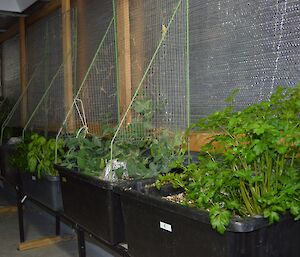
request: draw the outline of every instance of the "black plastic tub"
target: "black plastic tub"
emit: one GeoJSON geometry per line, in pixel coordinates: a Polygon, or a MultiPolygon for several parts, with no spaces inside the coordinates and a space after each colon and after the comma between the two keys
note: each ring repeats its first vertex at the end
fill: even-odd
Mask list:
{"type": "Polygon", "coordinates": [[[11,156],[15,153],[14,145],[10,144],[5,144],[0,146],[0,162],[1,178],[2,176],[7,183],[14,187],[15,187],[20,184],[20,174],[17,168],[15,168],[10,164],[10,160],[11,156]]]}
{"type": "Polygon", "coordinates": [[[121,199],[124,216],[125,226],[125,232],[128,245],[128,252],[131,257],[240,257],[298,257],[300,252],[300,222],[293,221],[292,217],[287,215],[281,218],[280,222],[271,225],[262,217],[237,220],[233,220],[224,236],[213,230],[210,224],[208,213],[192,208],[185,207],[175,203],[170,202],[161,198],[161,196],[166,196],[175,193],[168,189],[166,189],[161,193],[153,189],[145,189],[144,184],[138,183],[129,189],[117,189],[121,195],[121,199]]]}
{"type": "Polygon", "coordinates": [[[43,176],[39,179],[35,174],[25,173],[21,173],[21,177],[23,189],[23,193],[27,195],[34,200],[54,211],[60,212],[63,211],[62,195],[59,176],[43,176]]]}
{"type": "Polygon", "coordinates": [[[124,241],[124,226],[123,217],[119,195],[113,192],[113,183],[105,181],[89,176],[84,175],[59,166],[54,166],[59,172],[61,181],[64,210],[65,215],[74,222],[93,235],[111,245],[115,245],[124,241]]]}

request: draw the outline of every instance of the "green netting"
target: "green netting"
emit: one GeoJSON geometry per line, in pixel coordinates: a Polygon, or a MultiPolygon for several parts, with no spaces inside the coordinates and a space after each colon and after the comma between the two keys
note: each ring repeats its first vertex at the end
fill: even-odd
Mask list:
{"type": "Polygon", "coordinates": [[[34,70],[25,88],[21,94],[19,96],[3,123],[2,122],[1,131],[0,144],[2,144],[3,140],[4,131],[6,127],[12,126],[16,123],[14,123],[14,118],[20,116],[22,104],[22,101],[27,97],[29,88],[32,86],[32,83],[39,71],[41,67],[40,65],[37,65],[34,70]]]}
{"type": "MultiPolygon", "coordinates": [[[[21,94],[3,124],[1,130],[1,140],[2,142],[3,133],[6,127],[14,126],[15,120],[20,120],[20,113],[27,115],[24,120],[25,124],[18,124],[23,127],[23,137],[27,129],[46,133],[49,131],[57,131],[65,116],[64,103],[64,63],[62,49],[62,41],[61,14],[59,9],[52,15],[29,27],[27,31],[27,56],[28,60],[27,75],[29,79],[28,83],[25,89],[21,94]]],[[[73,29],[73,50],[76,42],[76,16],[74,10],[71,10],[73,29]]],[[[67,57],[73,53],[67,53],[67,57]]],[[[74,57],[73,62],[75,63],[74,57]]]]}
{"type": "MultiPolygon", "coordinates": [[[[47,134],[48,131],[57,131],[65,116],[64,81],[64,58],[73,54],[73,67],[75,67],[75,57],[74,53],[68,53],[63,57],[62,34],[62,18],[61,10],[57,10],[55,13],[29,27],[27,31],[27,42],[28,70],[28,74],[31,74],[31,66],[42,59],[40,71],[33,82],[28,93],[28,103],[27,114],[28,118],[24,130],[36,130],[43,131],[47,134]]],[[[76,14],[74,9],[71,9],[70,13],[72,21],[73,49],[76,49],[76,14]]]]}
{"type": "Polygon", "coordinates": [[[102,127],[107,124],[114,125],[118,122],[118,97],[117,92],[118,90],[116,76],[115,30],[112,6],[110,6],[108,10],[102,9],[98,14],[99,16],[103,15],[107,18],[107,12],[111,11],[111,17],[106,26],[101,29],[102,34],[98,41],[98,46],[89,66],[80,84],[71,107],[67,113],[57,136],[58,138],[66,133],[78,130],[84,127],[88,132],[95,134],[101,133],[102,127]]]}
{"type": "MultiPolygon", "coordinates": [[[[130,1],[129,13],[131,37],[130,41],[131,45],[132,77],[131,81],[132,97],[127,109],[123,114],[111,142],[110,149],[110,166],[105,169],[104,179],[113,180],[117,177],[115,173],[119,165],[130,166],[130,161],[124,155],[124,143],[130,147],[136,148],[137,152],[133,149],[128,152],[130,158],[137,153],[142,159],[147,150],[142,148],[155,144],[156,137],[160,140],[175,141],[175,132],[182,131],[189,123],[189,89],[188,28],[188,1],[177,0],[171,1],[130,1]],[[118,156],[123,156],[123,162],[118,162],[118,156]],[[144,27],[135,28],[137,24],[144,27]]],[[[128,173],[132,169],[146,168],[144,176],[149,176],[148,172],[152,173],[161,172],[165,167],[151,163],[149,171],[145,163],[140,167],[127,167],[128,173]],[[158,171],[159,166],[162,170],[158,171]]],[[[167,166],[170,160],[164,159],[162,164],[167,166]]]]}
{"type": "MultiPolygon", "coordinates": [[[[173,133],[184,129],[189,124],[188,105],[189,98],[188,79],[188,1],[179,0],[159,1],[129,1],[129,5],[123,6],[124,1],[114,0],[111,7],[100,11],[97,16],[106,15],[111,10],[111,17],[101,38],[99,36],[99,45],[75,96],[72,106],[68,112],[57,136],[57,140],[70,132],[76,132],[74,136],[78,137],[81,132],[101,135],[104,129],[108,126],[114,130],[110,147],[112,160],[114,156],[115,145],[124,142],[137,142],[157,137],[166,130],[173,133]],[[130,65],[130,70],[131,93],[130,102],[122,102],[123,96],[118,86],[124,78],[118,73],[119,55],[125,49],[119,49],[119,46],[123,46],[129,42],[122,42],[126,37],[119,37],[122,32],[117,30],[125,24],[117,20],[125,14],[118,13],[127,8],[129,15],[129,28],[125,28],[124,31],[130,30],[130,65]],[[142,27],[135,27],[139,20],[143,20],[142,27]],[[139,61],[141,66],[136,66],[139,61]]],[[[103,179],[113,179],[110,173],[109,175],[103,179]]]]}
{"type": "Polygon", "coordinates": [[[112,158],[113,156],[113,144],[118,141],[123,140],[141,140],[154,135],[164,129],[175,131],[184,129],[188,123],[188,69],[188,50],[187,45],[188,41],[187,24],[187,1],[134,1],[130,2],[131,45],[132,63],[132,84],[133,94],[130,104],[119,125],[112,142],[112,158]],[[134,28],[140,19],[144,22],[140,24],[143,28],[134,28]],[[130,124],[125,124],[129,116],[130,124]],[[139,69],[135,66],[139,63],[139,69]],[[143,60],[142,64],[139,60],[143,60]]]}

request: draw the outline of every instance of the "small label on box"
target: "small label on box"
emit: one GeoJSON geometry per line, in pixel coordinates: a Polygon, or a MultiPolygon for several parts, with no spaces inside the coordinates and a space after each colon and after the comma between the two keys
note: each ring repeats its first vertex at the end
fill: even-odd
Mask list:
{"type": "Polygon", "coordinates": [[[32,180],[35,181],[36,181],[36,176],[32,175],[32,180]]]}
{"type": "Polygon", "coordinates": [[[172,232],[172,226],[170,224],[160,221],[160,228],[169,232],[172,232]]]}

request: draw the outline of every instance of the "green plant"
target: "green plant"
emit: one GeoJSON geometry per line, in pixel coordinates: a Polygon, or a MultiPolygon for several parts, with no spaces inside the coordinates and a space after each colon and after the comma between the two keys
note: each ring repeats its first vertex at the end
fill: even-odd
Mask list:
{"type": "MultiPolygon", "coordinates": [[[[119,179],[138,178],[146,178],[156,176],[158,173],[170,171],[170,165],[177,157],[176,151],[178,151],[181,140],[179,135],[170,135],[165,131],[155,137],[148,137],[144,140],[122,141],[118,141],[114,146],[114,158],[120,162],[126,163],[126,169],[123,167],[118,168],[115,172],[119,179]]],[[[100,136],[90,135],[86,135],[83,133],[78,133],[77,136],[70,136],[65,139],[65,145],[68,150],[65,155],[61,165],[62,165],[70,169],[78,169],[80,172],[97,177],[104,178],[104,169],[107,165],[110,159],[110,146],[111,136],[104,135],[100,136]]]]}
{"type": "MultiPolygon", "coordinates": [[[[56,143],[55,139],[47,139],[44,137],[37,134],[33,134],[30,136],[25,138],[24,141],[16,146],[16,154],[12,158],[12,164],[21,170],[33,173],[37,173],[38,178],[44,175],[56,176],[57,172],[53,166],[55,158],[55,151],[56,143]]],[[[63,155],[64,155],[63,142],[59,140],[58,145],[58,157],[60,161],[63,155]]]]}
{"type": "Polygon", "coordinates": [[[105,167],[105,158],[109,153],[109,141],[105,134],[103,137],[97,137],[94,135],[90,135],[86,136],[85,133],[77,133],[77,136],[68,136],[65,140],[65,145],[67,149],[66,153],[63,160],[60,164],[70,169],[77,168],[79,171],[88,175],[96,176],[100,176],[102,171],[105,167]]]}
{"type": "MultiPolygon", "coordinates": [[[[165,130],[155,131],[152,124],[153,114],[154,116],[152,100],[141,98],[134,103],[133,107],[134,117],[131,123],[120,133],[125,133],[125,138],[122,137],[113,144],[113,159],[123,164],[114,171],[118,179],[132,179],[153,177],[160,173],[169,171],[171,167],[169,166],[177,157],[177,151],[180,150],[181,139],[181,135],[177,134],[171,134],[165,130]]],[[[108,166],[111,158],[110,154],[111,141],[117,128],[105,127],[101,136],[96,136],[90,134],[86,135],[86,130],[80,131],[75,135],[66,137],[65,142],[68,150],[62,163],[61,164],[66,167],[72,169],[77,169],[81,172],[104,179],[107,179],[104,172],[104,168],[108,166]]]]}
{"type": "Polygon", "coordinates": [[[185,190],[185,204],[209,211],[212,226],[220,232],[224,233],[232,217],[236,215],[243,217],[261,215],[268,219],[270,223],[278,221],[281,213],[290,212],[296,219],[300,219],[300,176],[299,172],[300,126],[300,86],[284,89],[279,86],[269,101],[252,105],[241,111],[233,111],[233,106],[229,106],[223,111],[214,113],[192,125],[192,129],[219,131],[220,133],[212,137],[212,141],[207,144],[202,148],[198,163],[193,163],[187,166],[181,165],[185,172],[181,175],[175,174],[169,174],[160,177],[156,184],[158,188],[170,181],[174,186],[181,187],[185,190]]]}

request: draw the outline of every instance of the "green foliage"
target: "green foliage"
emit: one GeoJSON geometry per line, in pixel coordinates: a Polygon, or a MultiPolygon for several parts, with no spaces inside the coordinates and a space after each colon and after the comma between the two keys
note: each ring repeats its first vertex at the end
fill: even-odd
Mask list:
{"type": "MultiPolygon", "coordinates": [[[[25,138],[23,142],[16,145],[16,153],[11,160],[12,164],[21,170],[32,173],[37,173],[38,178],[44,175],[56,176],[57,173],[53,166],[55,159],[55,151],[56,143],[55,139],[47,139],[44,137],[37,134],[33,134],[30,136],[25,138]]],[[[58,145],[58,158],[60,161],[63,155],[64,155],[63,142],[59,140],[58,145]]]]}
{"type": "Polygon", "coordinates": [[[105,168],[105,157],[109,155],[110,140],[107,139],[109,134],[110,133],[106,130],[104,135],[100,138],[93,135],[86,137],[84,133],[79,133],[76,137],[68,136],[65,140],[65,145],[68,150],[67,150],[63,160],[61,164],[66,167],[70,169],[78,169],[83,173],[89,175],[96,176],[100,176],[100,172],[105,168]]]}
{"type": "Polygon", "coordinates": [[[182,165],[184,170],[184,174],[168,174],[160,176],[156,184],[158,188],[167,183],[172,183],[174,187],[180,186],[185,190],[186,204],[195,207],[209,211],[212,226],[220,232],[224,233],[232,215],[245,216],[261,215],[268,219],[270,223],[278,221],[282,213],[290,212],[296,219],[300,219],[300,174],[299,170],[300,126],[300,86],[285,89],[278,87],[269,101],[257,103],[248,107],[241,111],[233,111],[233,106],[227,107],[222,111],[214,113],[192,125],[190,129],[196,129],[204,131],[219,131],[218,135],[212,136],[213,140],[202,148],[198,163],[193,163],[187,166],[182,165]],[[222,150],[216,151],[216,144],[222,150]]]}
{"type": "MultiPolygon", "coordinates": [[[[152,124],[153,115],[154,115],[152,100],[142,98],[135,101],[133,107],[134,117],[131,123],[125,128],[126,140],[122,139],[115,141],[113,145],[113,158],[119,162],[126,163],[126,170],[123,166],[116,170],[117,179],[129,179],[148,178],[156,176],[160,173],[166,172],[173,168],[169,165],[174,162],[178,157],[178,151],[180,151],[180,145],[182,141],[181,135],[174,135],[164,130],[159,131],[155,131],[152,124]]],[[[107,127],[102,130],[102,135],[98,136],[83,133],[79,133],[75,136],[70,136],[65,139],[65,145],[68,150],[62,163],[62,165],[70,169],[76,169],[88,175],[104,178],[104,170],[111,158],[110,154],[111,141],[116,130],[116,128],[107,127]]]]}
{"type": "MultiPolygon", "coordinates": [[[[125,141],[116,142],[114,145],[114,158],[121,162],[126,162],[126,170],[123,168],[119,168],[116,172],[119,179],[125,178],[127,177],[123,175],[128,173],[128,178],[136,179],[139,178],[150,178],[162,172],[166,172],[170,170],[169,164],[173,162],[178,156],[177,152],[181,141],[178,135],[174,136],[170,135],[166,132],[162,132],[158,137],[149,138],[149,137],[143,140],[125,141]]],[[[110,149],[111,137],[90,135],[86,136],[80,133],[75,137],[70,136],[65,139],[65,144],[68,150],[65,155],[65,157],[61,164],[70,169],[76,169],[85,174],[98,177],[103,178],[104,174],[104,169],[110,159],[110,149]]]]}

